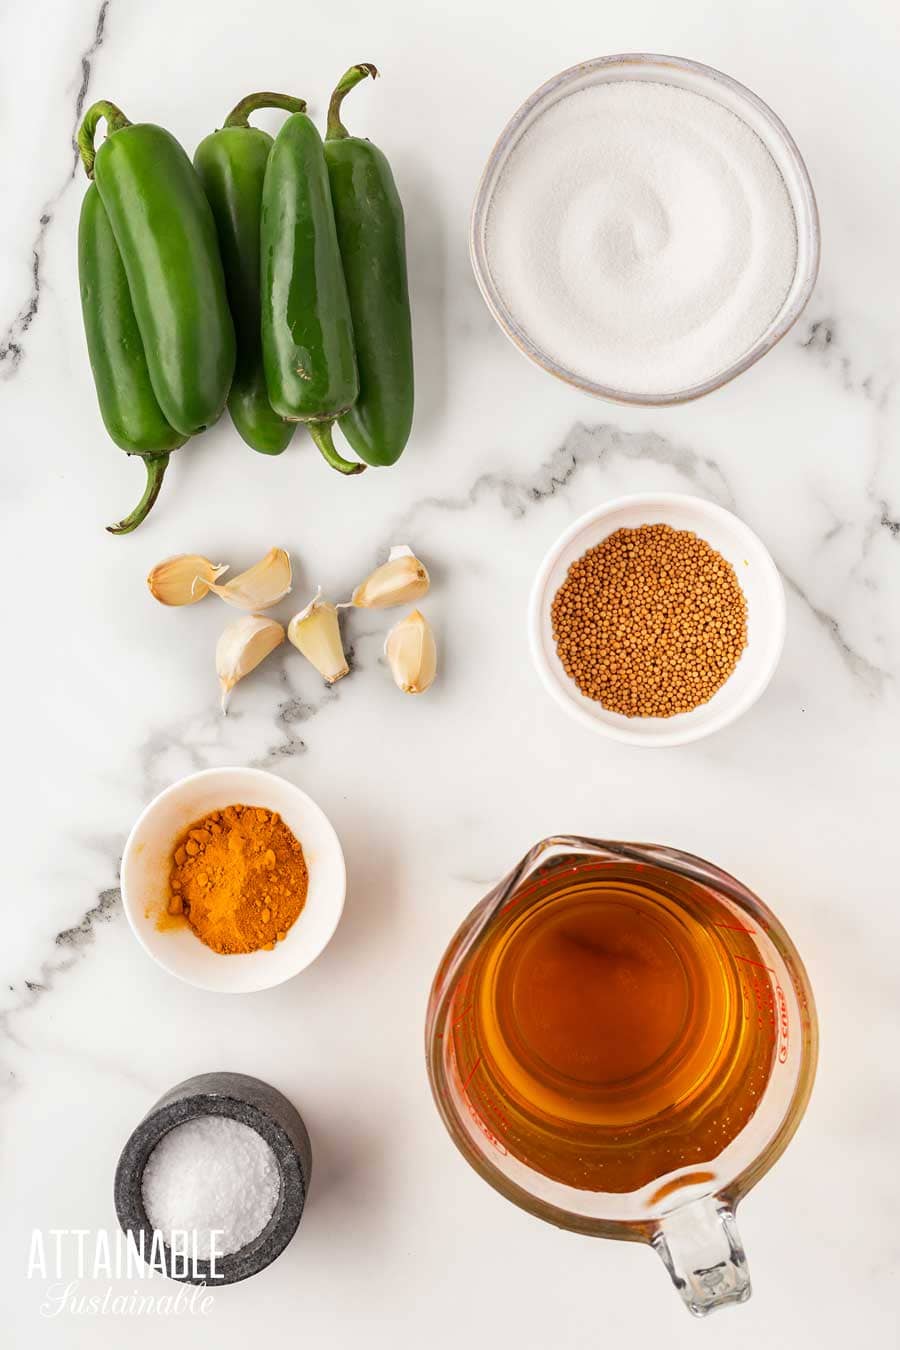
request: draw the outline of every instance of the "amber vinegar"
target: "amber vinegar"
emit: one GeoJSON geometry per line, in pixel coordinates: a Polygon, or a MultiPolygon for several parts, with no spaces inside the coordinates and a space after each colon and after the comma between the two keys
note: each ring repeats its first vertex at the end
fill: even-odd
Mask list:
{"type": "Polygon", "coordinates": [[[636,1191],[685,1166],[702,1170],[734,1139],[754,1113],[772,1069],[777,1035],[772,987],[748,931],[714,892],[659,867],[606,863],[546,870],[498,915],[456,999],[454,1034],[456,1067],[471,1108],[484,1129],[515,1157],[552,1179],[586,1190],[620,1193],[636,1191]]]}

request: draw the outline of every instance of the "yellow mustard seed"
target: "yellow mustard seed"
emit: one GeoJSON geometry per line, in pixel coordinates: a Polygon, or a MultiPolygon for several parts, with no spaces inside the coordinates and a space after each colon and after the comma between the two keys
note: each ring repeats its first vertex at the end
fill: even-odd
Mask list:
{"type": "Polygon", "coordinates": [[[574,562],[552,602],[551,613],[553,634],[562,666],[584,695],[625,716],[666,717],[690,710],[708,701],[732,674],[747,642],[747,605],[732,565],[699,536],[661,523],[616,531],[574,562]]]}

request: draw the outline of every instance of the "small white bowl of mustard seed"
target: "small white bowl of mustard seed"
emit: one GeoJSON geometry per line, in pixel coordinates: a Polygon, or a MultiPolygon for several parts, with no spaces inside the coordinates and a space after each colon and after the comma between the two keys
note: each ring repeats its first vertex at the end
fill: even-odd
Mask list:
{"type": "Polygon", "coordinates": [[[757,536],[734,514],[704,499],[675,493],[645,493],[614,499],[580,517],[553,545],[540,567],[531,593],[529,622],[532,657],[544,686],[566,711],[592,729],[619,741],[646,746],[676,746],[710,735],[744,714],[765,690],[779,662],[786,628],[783,584],[771,556],[757,536]]]}

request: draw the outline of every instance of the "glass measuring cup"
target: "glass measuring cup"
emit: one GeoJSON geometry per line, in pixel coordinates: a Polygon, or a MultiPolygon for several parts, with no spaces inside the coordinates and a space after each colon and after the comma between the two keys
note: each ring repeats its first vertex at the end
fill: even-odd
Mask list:
{"type": "MultiPolygon", "coordinates": [[[[731,876],[699,858],[665,847],[556,836],[539,842],[466,918],[442,959],[430,994],[426,1030],[427,1065],[435,1102],[452,1139],[475,1170],[499,1192],[529,1212],[556,1225],[590,1235],[650,1243],[659,1254],[690,1312],[699,1315],[751,1296],[749,1272],[734,1217],[738,1202],[778,1159],[797,1128],[811,1093],[817,1057],[817,1027],[813,999],[804,967],[786,932],[761,900],[731,876]],[[731,1104],[713,1093],[702,1135],[692,1137],[690,1158],[671,1149],[670,1166],[660,1161],[666,1152],[646,1142],[659,1139],[665,1112],[642,1124],[645,1173],[623,1182],[616,1167],[636,1135],[581,1126],[576,1148],[566,1162],[564,1121],[545,1111],[536,1127],[531,1108],[479,1033],[479,1011],[489,999],[485,972],[499,936],[580,887],[612,884],[627,896],[632,886],[665,910],[667,922],[695,930],[714,953],[731,991],[734,1025],[754,1038],[750,1058],[735,1061],[737,1074],[754,1074],[745,1111],[725,1129],[731,1104]],[[604,1166],[620,1179],[607,1190],[599,1188],[604,1166]],[[572,1157],[584,1168],[582,1176],[572,1176],[572,1157]]],[[[697,1023],[714,1038],[717,1018],[710,1014],[697,1023]]]]}

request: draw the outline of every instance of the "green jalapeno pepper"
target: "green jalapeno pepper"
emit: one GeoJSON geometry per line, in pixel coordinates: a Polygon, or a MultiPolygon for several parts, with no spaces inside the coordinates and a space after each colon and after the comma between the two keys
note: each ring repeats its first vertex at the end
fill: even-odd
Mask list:
{"type": "Polygon", "coordinates": [[[359,396],[351,408],[341,416],[339,424],[354,451],[370,465],[391,465],[398,459],[408,440],[412,422],[414,398],[413,358],[403,210],[388,160],[369,140],[350,136],[341,121],[341,104],[346,94],[368,75],[376,79],[378,72],[372,64],[361,63],[349,68],[336,87],[330,101],[324,147],[338,237],[351,311],[359,378],[359,396]]]}
{"type": "Polygon", "coordinates": [[[362,472],[366,465],[345,460],[335,450],[331,436],[331,424],[353,404],[359,391],[350,309],[338,243],[322,140],[311,119],[299,112],[286,119],[271,148],[265,172],[260,230],[261,270],[260,284],[263,363],[270,404],[281,417],[306,423],[315,442],[330,465],[345,474],[362,472]]]}
{"type": "Polygon", "coordinates": [[[181,146],[164,128],[150,124],[131,124],[115,105],[101,100],[87,111],[78,134],[79,148],[87,175],[94,178],[120,254],[155,396],[168,423],[186,437],[213,425],[224,408],[235,367],[235,340],[213,217],[196,172],[181,146]],[[108,137],[95,153],[93,139],[99,119],[106,118],[108,137]]]}
{"type": "Polygon", "coordinates": [[[195,151],[194,162],[214,215],[225,275],[228,298],[235,327],[237,350],[235,372],[227,404],[232,420],[241,437],[251,448],[268,455],[281,454],[292,439],[296,424],[279,416],[270,405],[263,371],[260,332],[260,217],[263,182],[273,138],[264,131],[249,125],[248,114],[260,108],[281,108],[293,112],[305,112],[305,100],[277,93],[264,92],[247,95],[227,116],[222,128],[205,137],[195,151]]]}
{"type": "Polygon", "coordinates": [[[129,454],[144,458],[148,478],[143,498],[132,513],[116,525],[108,527],[111,533],[128,533],[144,520],[158,495],[171,452],[184,444],[186,438],[175,431],[165,418],[156,399],[122,261],[108,219],[95,184],[88,187],[82,206],[78,234],[79,278],[85,334],[102,418],[112,441],[129,454]]]}

